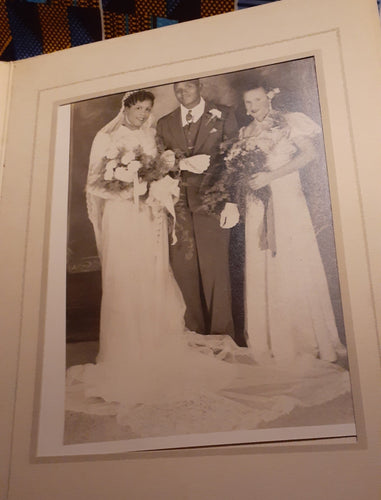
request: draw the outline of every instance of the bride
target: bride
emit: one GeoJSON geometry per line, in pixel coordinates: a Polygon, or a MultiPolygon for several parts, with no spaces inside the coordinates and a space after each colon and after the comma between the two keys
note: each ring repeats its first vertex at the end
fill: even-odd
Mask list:
{"type": "MultiPolygon", "coordinates": [[[[178,181],[167,173],[175,168],[175,154],[170,150],[158,155],[151,111],[154,103],[154,95],[146,89],[125,93],[119,114],[97,133],[92,146],[86,190],[89,217],[93,225],[102,268],[102,295],[100,321],[99,352],[95,363],[71,367],[67,374],[68,385],[74,385],[75,381],[82,382],[85,398],[96,398],[130,407],[136,404],[181,400],[200,390],[207,379],[211,388],[220,388],[233,378],[233,367],[226,363],[195,352],[189,346],[184,323],[185,303],[169,264],[168,218],[175,215],[173,208],[179,195],[178,181]]],[[[172,243],[176,242],[173,230],[172,243]]]]}
{"type": "Polygon", "coordinates": [[[206,336],[186,331],[184,323],[185,304],[169,264],[168,239],[175,243],[175,233],[169,239],[168,220],[175,215],[173,208],[178,196],[178,181],[170,176],[169,171],[176,169],[174,152],[168,151],[158,154],[152,121],[153,94],[144,90],[126,93],[119,114],[97,134],[92,145],[86,190],[89,217],[93,225],[102,268],[102,293],[99,353],[95,362],[68,368],[66,382],[66,410],[91,414],[116,415],[119,424],[128,426],[137,437],[253,429],[261,422],[273,420],[299,406],[312,406],[332,399],[349,391],[348,373],[339,367],[330,365],[322,371],[309,366],[284,371],[282,367],[264,368],[256,365],[245,348],[238,348],[228,336],[215,335],[206,336]]]}
{"type": "MultiPolygon", "coordinates": [[[[138,158],[157,158],[155,130],[152,126],[151,112],[154,102],[153,94],[144,90],[125,93],[119,115],[97,133],[92,146],[86,190],[89,219],[93,224],[102,272],[102,293],[99,348],[96,364],[83,367],[86,396],[96,396],[108,401],[122,402],[127,398],[132,402],[141,401],[150,396],[143,391],[149,391],[151,386],[149,363],[157,359],[164,361],[169,343],[175,346],[184,327],[183,317],[185,308],[183,300],[169,266],[168,248],[167,212],[164,205],[147,194],[147,181],[139,179],[136,169],[143,166],[138,158]],[[135,378],[137,374],[148,379],[137,383],[135,378]]],[[[166,175],[165,179],[169,184],[168,198],[175,200],[178,188],[176,180],[166,175]]],[[[150,192],[158,182],[153,181],[150,187],[150,192]]]]}

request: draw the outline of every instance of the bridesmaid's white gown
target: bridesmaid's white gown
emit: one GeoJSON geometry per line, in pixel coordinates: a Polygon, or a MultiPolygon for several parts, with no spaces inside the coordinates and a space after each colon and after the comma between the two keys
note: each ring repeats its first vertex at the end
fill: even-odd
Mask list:
{"type": "MultiPolygon", "coordinates": [[[[264,205],[250,194],[247,201],[246,226],[246,308],[248,341],[256,361],[263,361],[272,357],[279,361],[292,361],[297,357],[308,355],[329,361],[336,361],[337,353],[344,354],[346,350],[339,340],[325,273],[309,211],[302,189],[298,170],[272,181],[271,186],[274,218],[276,249],[276,256],[269,250],[261,250],[259,243],[259,235],[264,221],[264,205]]],[[[284,115],[289,129],[288,136],[280,134],[278,130],[265,129],[256,137],[260,143],[262,133],[268,139],[272,137],[274,144],[267,157],[266,165],[269,170],[275,170],[288,162],[296,151],[296,147],[293,141],[300,137],[312,138],[320,133],[320,129],[312,120],[302,113],[289,113],[284,115]]]]}

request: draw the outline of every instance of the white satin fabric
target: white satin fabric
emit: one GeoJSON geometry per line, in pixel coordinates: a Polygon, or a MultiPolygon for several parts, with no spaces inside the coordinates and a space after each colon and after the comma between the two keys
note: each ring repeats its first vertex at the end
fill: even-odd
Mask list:
{"type": "MultiPolygon", "coordinates": [[[[271,184],[274,217],[276,248],[276,255],[272,256],[271,251],[260,249],[259,236],[263,223],[264,210],[261,202],[250,196],[247,201],[246,226],[246,307],[248,340],[256,361],[262,361],[274,356],[276,360],[287,360],[292,361],[298,356],[307,355],[334,362],[339,354],[345,354],[345,349],[339,340],[325,273],[309,211],[302,189],[298,170],[274,180],[271,184]]],[[[302,113],[290,113],[285,115],[289,130],[289,135],[280,134],[277,129],[265,129],[257,136],[260,142],[262,134],[266,136],[266,140],[273,140],[275,145],[268,154],[266,164],[268,170],[275,170],[286,164],[297,151],[293,141],[300,137],[312,138],[320,132],[320,128],[312,120],[302,113]]]]}

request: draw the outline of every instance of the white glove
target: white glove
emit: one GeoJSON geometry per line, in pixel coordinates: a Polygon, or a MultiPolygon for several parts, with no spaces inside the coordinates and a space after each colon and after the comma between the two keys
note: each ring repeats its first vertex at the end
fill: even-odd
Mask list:
{"type": "Polygon", "coordinates": [[[210,160],[210,156],[205,154],[199,154],[191,157],[180,160],[179,164],[180,170],[185,170],[196,174],[200,174],[204,172],[209,166],[210,160]]]}
{"type": "Polygon", "coordinates": [[[224,208],[221,213],[220,218],[220,227],[223,228],[231,228],[235,226],[239,221],[240,216],[237,205],[233,203],[226,203],[224,208]]]}

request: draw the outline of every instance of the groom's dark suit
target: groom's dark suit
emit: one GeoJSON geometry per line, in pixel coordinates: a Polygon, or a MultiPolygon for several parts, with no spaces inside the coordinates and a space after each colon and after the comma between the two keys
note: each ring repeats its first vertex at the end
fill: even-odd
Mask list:
{"type": "Polygon", "coordinates": [[[204,174],[197,174],[182,170],[180,184],[180,199],[176,205],[177,229],[178,242],[170,248],[170,258],[175,277],[183,294],[187,309],[185,316],[186,325],[190,329],[204,334],[215,333],[227,333],[234,337],[231,302],[231,294],[229,274],[229,244],[230,230],[220,228],[218,216],[209,214],[204,210],[200,210],[201,202],[200,189],[208,172],[212,167],[222,142],[237,135],[237,123],[233,112],[226,107],[219,106],[206,102],[204,112],[199,120],[192,124],[192,134],[188,136],[182,124],[180,106],[159,120],[157,126],[158,138],[166,149],[180,151],[187,157],[203,154],[210,155],[210,167],[204,174]]]}

